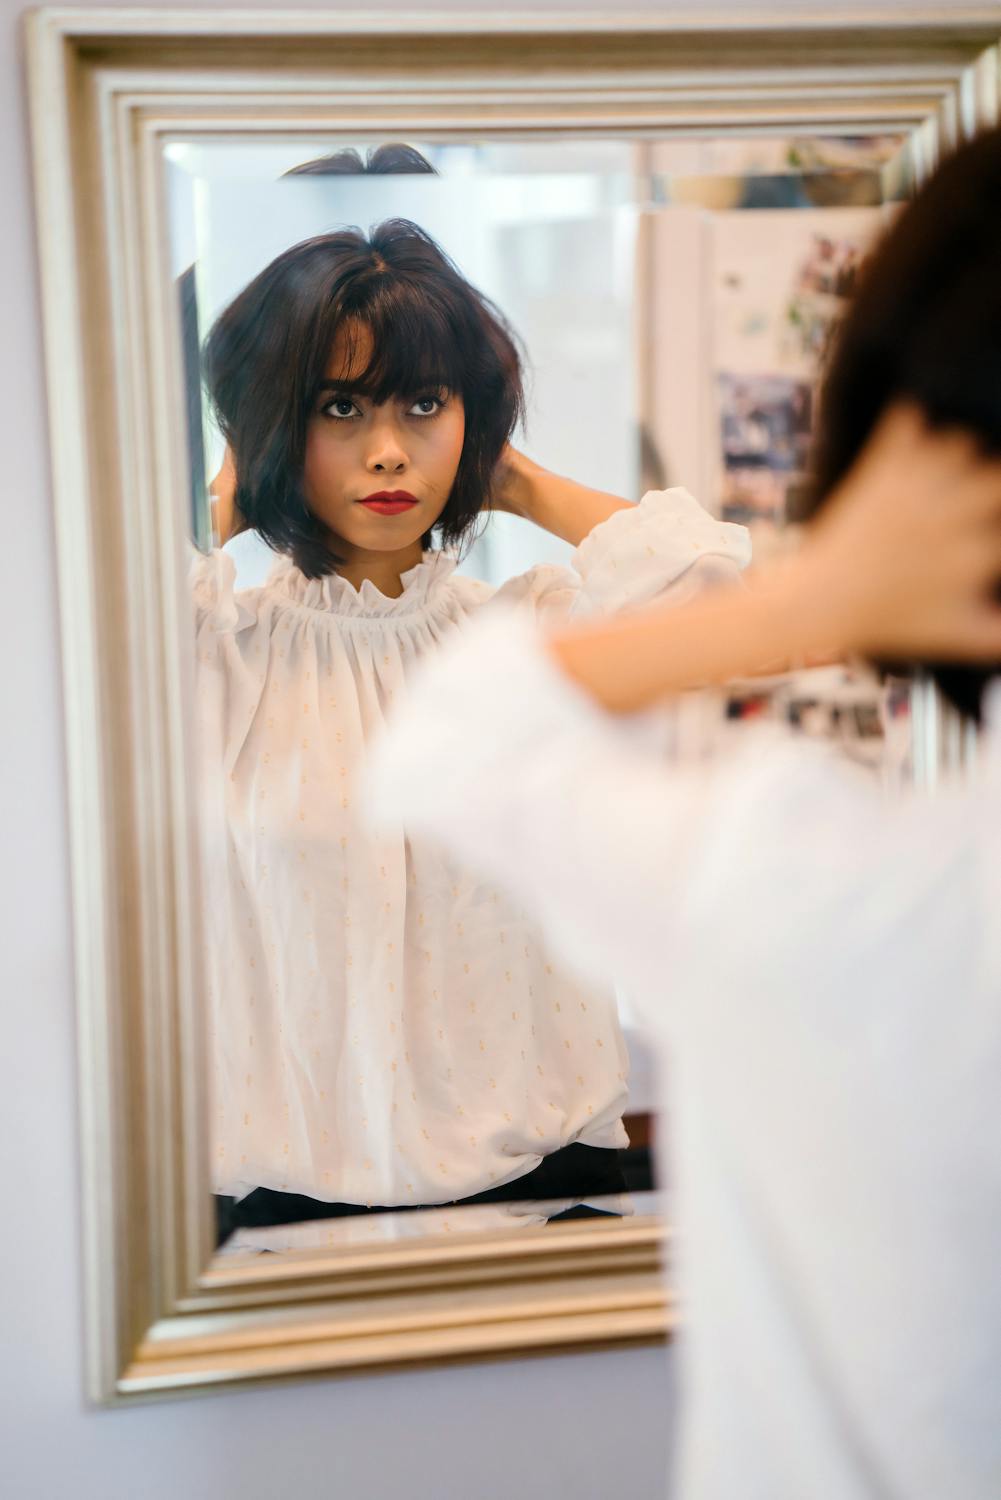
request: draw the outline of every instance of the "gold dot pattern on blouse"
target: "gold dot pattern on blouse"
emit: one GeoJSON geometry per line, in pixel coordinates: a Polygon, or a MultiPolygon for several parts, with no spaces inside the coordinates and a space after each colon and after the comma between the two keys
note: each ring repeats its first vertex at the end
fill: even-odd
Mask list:
{"type": "MultiPolygon", "coordinates": [[[[324,1106],[327,1122],[338,1122],[341,1106],[328,1100],[349,1097],[355,1120],[356,1141],[365,1141],[369,1117],[383,1121],[393,1114],[393,1134],[401,1132],[406,1140],[394,1142],[393,1158],[400,1166],[407,1140],[415,1154],[410,1161],[411,1175],[404,1188],[402,1171],[395,1171],[396,1190],[412,1198],[428,1185],[414,1174],[417,1164],[426,1175],[435,1172],[436,1148],[448,1150],[451,1139],[465,1140],[462,1174],[449,1183],[448,1193],[464,1191],[469,1152],[484,1151],[480,1184],[504,1177],[505,1171],[487,1170],[500,1145],[488,1121],[504,1119],[512,1133],[506,1145],[511,1156],[531,1149],[537,1139],[542,1152],[560,1145],[560,1119],[565,1119],[569,1130],[579,1130],[586,1106],[589,1116],[603,1108],[600,1037],[588,1037],[582,1025],[578,1035],[566,1011],[587,1013],[587,1003],[561,989],[554,1001],[553,989],[540,978],[533,987],[527,982],[533,972],[554,976],[554,966],[526,938],[520,925],[510,930],[497,921],[500,893],[482,890],[466,880],[442,888],[435,880],[439,869],[415,862],[407,844],[401,866],[380,863],[366,832],[348,819],[349,800],[344,794],[354,766],[356,730],[345,721],[341,730],[327,717],[343,694],[314,693],[312,672],[303,672],[296,660],[301,638],[298,629],[282,638],[287,641],[287,662],[281,667],[282,683],[269,682],[268,717],[259,716],[252,725],[247,749],[257,770],[246,792],[249,806],[260,813],[244,833],[250,836],[250,846],[233,844],[233,856],[244,871],[254,870],[242,887],[252,886],[256,895],[267,871],[259,856],[273,850],[270,891],[277,893],[271,908],[257,898],[254,910],[260,921],[245,915],[242,932],[260,935],[246,941],[256,942],[256,955],[244,953],[250,964],[243,977],[252,979],[259,992],[242,1000],[248,1022],[256,1005],[255,1028],[245,1031],[247,1048],[267,1059],[267,1076],[252,1093],[248,1072],[245,1096],[238,1095],[240,1106],[229,1113],[229,1129],[243,1122],[244,1136],[234,1133],[230,1141],[230,1160],[236,1162],[240,1142],[264,1135],[270,1117],[289,1118],[289,1103],[268,1098],[276,1071],[273,1051],[282,1049],[271,1037],[278,1024],[275,1003],[281,1004],[285,979],[282,956],[292,935],[281,931],[280,913],[286,900],[288,864],[298,865],[298,907],[292,919],[299,934],[311,919],[305,960],[312,976],[298,1026],[288,1025],[289,1068],[286,1073],[286,1056],[281,1056],[281,1084],[297,1116],[297,1157],[300,1150],[298,1119],[301,1103],[292,1055],[309,1058],[308,1069],[315,1076],[324,1062],[330,1077],[336,1075],[338,1050],[351,1041],[351,1062],[368,1064],[366,1027],[371,1024],[393,1039],[392,1044],[406,1060],[406,1081],[401,1088],[399,1056],[387,1057],[367,1075],[357,1074],[357,1091],[339,1089],[328,1096],[328,1090],[315,1087],[314,1097],[324,1106]],[[519,1030],[507,1043],[486,1033],[478,1038],[472,1026],[454,1025],[462,1010],[492,1026],[497,1024],[490,987],[502,973],[508,994],[511,1023],[519,1030]],[[338,964],[357,973],[367,989],[348,981],[363,997],[342,993],[340,1021],[319,986],[338,964]],[[425,1109],[422,1076],[432,1075],[443,1096],[435,1099],[434,1109],[451,1108],[453,1124],[436,1141],[423,1122],[435,1123],[425,1109]],[[493,918],[498,948],[484,950],[482,938],[490,938],[479,926],[483,908],[477,910],[474,949],[472,908],[449,911],[448,890],[455,902],[475,892],[475,899],[492,903],[485,915],[493,918]],[[369,931],[398,908],[397,893],[404,897],[407,937],[394,943],[384,933],[382,945],[372,946],[369,931]],[[584,1075],[570,1073],[570,1055],[577,1040],[584,1048],[593,1041],[596,1067],[590,1104],[586,1105],[580,1094],[589,1086],[584,1075]],[[356,873],[355,889],[364,895],[352,925],[349,897],[341,898],[341,910],[331,912],[324,894],[341,879],[345,893],[352,887],[344,868],[356,873]],[[433,991],[433,1009],[422,1013],[411,1004],[411,972],[422,1000],[429,992],[428,980],[440,977],[444,989],[433,991]],[[473,1042],[484,1062],[489,1054],[497,1075],[474,1069],[468,1078],[464,1054],[473,1042]],[[284,851],[277,844],[282,814],[301,830],[284,851]],[[518,1049],[523,1015],[526,1030],[533,1019],[538,1022],[536,1041],[518,1049]],[[311,754],[312,739],[317,739],[318,769],[299,761],[298,748],[311,754]],[[380,900],[371,906],[372,874],[381,877],[380,900]],[[288,707],[292,710],[292,743],[274,733],[289,723],[288,707]],[[375,986],[382,1014],[374,1007],[370,992],[372,971],[382,982],[375,986]],[[399,1045],[409,1035],[419,1040],[413,1057],[399,1045]],[[297,705],[304,721],[316,714],[316,731],[294,717],[297,705]],[[280,806],[290,781],[294,799],[290,806],[280,806]],[[558,1089],[575,1077],[571,1093],[565,1097],[558,1089]],[[258,835],[258,819],[267,818],[267,828],[258,835]],[[553,1061],[556,1050],[566,1061],[566,1068],[553,1061]],[[339,754],[332,749],[335,742],[348,744],[339,754]],[[294,847],[308,835],[311,841],[308,847],[294,847]],[[426,947],[414,942],[416,927],[426,947]],[[513,1111],[518,1110],[518,1130],[513,1129],[513,1111]],[[428,1046],[435,1034],[440,1052],[428,1046]],[[473,964],[478,971],[475,987],[471,981],[473,964]],[[255,976],[255,967],[264,967],[267,975],[255,976]],[[449,932],[449,915],[454,940],[440,936],[449,932]],[[345,954],[346,941],[352,941],[353,953],[345,954]],[[301,694],[294,695],[297,670],[301,694]],[[331,871],[332,850],[340,853],[331,871]],[[309,887],[301,884],[304,873],[310,875],[309,887]],[[494,1103],[484,1106],[485,1089],[494,1103]],[[459,1135],[459,1120],[465,1126],[466,1136],[459,1135]],[[325,1000],[321,1008],[311,1002],[319,997],[325,1000]],[[363,1101],[370,1115],[358,1113],[363,1101]],[[474,1085],[468,1097],[462,1091],[470,1084],[474,1085]],[[293,776],[286,776],[291,756],[293,776]],[[416,908],[417,923],[409,925],[416,908]],[[350,847],[345,829],[352,830],[350,847]],[[417,969],[407,968],[416,957],[417,969]],[[443,1066],[452,1060],[454,1070],[443,1066]],[[520,1051],[522,1067],[515,1061],[520,1051]],[[445,1038],[451,1022],[454,1030],[445,1038]]],[[[334,1143],[341,1139],[341,1124],[324,1124],[311,1138],[322,1142],[326,1159],[316,1162],[316,1176],[330,1187],[324,1196],[339,1197],[343,1184],[334,1143]]],[[[283,1133],[271,1136],[270,1150],[275,1160],[272,1183],[285,1176],[292,1191],[309,1191],[291,1163],[291,1123],[283,1133]]],[[[364,1157],[364,1168],[371,1176],[369,1192],[375,1202],[400,1201],[383,1198],[380,1155],[364,1157]]],[[[321,658],[314,675],[334,678],[334,668],[321,658]]],[[[438,1172],[457,1177],[448,1154],[437,1165],[438,1172]]],[[[238,733],[246,733],[241,702],[238,733]]],[[[309,1134],[303,1142],[304,1161],[309,1159],[309,1134]]],[[[256,1166],[251,1152],[251,1173],[256,1166]]]]}

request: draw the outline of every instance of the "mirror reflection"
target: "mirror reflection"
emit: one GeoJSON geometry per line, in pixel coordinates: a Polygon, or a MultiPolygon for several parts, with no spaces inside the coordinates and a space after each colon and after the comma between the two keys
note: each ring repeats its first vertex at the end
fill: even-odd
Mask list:
{"type": "MultiPolygon", "coordinates": [[[[173,260],[186,379],[196,670],[212,1113],[212,1171],[222,1245],[257,1250],[637,1211],[652,1202],[650,1061],[626,995],[583,987],[556,963],[531,914],[402,828],[375,835],[365,818],[364,771],[372,740],[441,644],[496,598],[543,619],[626,610],[660,596],[683,601],[795,541],[819,368],[867,246],[909,183],[898,139],[175,144],[167,150],[173,260]]],[[[642,724],[670,756],[707,755],[727,720],[769,713],[839,739],[885,775],[901,771],[908,750],[902,713],[881,714],[874,684],[835,664],[747,684],[642,724]]],[[[450,789],[428,784],[431,806],[450,789]]]]}

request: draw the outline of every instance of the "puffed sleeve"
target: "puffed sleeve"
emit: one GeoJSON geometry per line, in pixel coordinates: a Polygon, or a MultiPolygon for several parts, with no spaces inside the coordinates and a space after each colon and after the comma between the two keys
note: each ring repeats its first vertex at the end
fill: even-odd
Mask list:
{"type": "Polygon", "coordinates": [[[205,626],[219,632],[234,631],[254,622],[250,611],[238,604],[235,591],[236,570],[232,557],[218,548],[205,554],[192,546],[190,550],[189,585],[195,612],[196,631],[200,634],[205,626]]]}
{"type": "Polygon", "coordinates": [[[751,561],[751,542],[747,528],[713,518],[685,488],[648,492],[634,509],[617,511],[583,539],[572,560],[581,583],[574,613],[610,612],[643,604],[670,592],[680,604],[711,583],[733,580],[751,561]]]}
{"type": "Polygon", "coordinates": [[[735,579],[751,559],[750,535],[745,527],[715,519],[683,488],[648,492],[638,505],[619,510],[593,529],[573,554],[570,567],[540,566],[508,582],[496,593],[496,603],[531,607],[538,616],[551,619],[632,608],[669,595],[676,603],[683,603],[708,586],[735,579]]]}
{"type": "Polygon", "coordinates": [[[199,731],[208,764],[232,770],[258,706],[267,672],[266,630],[259,632],[256,605],[258,591],[235,591],[236,570],[232,558],[219,549],[206,554],[193,550],[188,580],[194,609],[197,697],[199,712],[199,731]]]}

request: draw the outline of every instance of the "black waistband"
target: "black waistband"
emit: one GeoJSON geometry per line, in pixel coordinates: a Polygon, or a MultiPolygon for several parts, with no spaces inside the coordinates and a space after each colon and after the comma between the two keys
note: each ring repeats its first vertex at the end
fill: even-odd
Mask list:
{"type": "Polygon", "coordinates": [[[625,1192],[626,1188],[618,1150],[573,1143],[547,1155],[533,1170],[505,1184],[447,1204],[379,1206],[324,1202],[307,1196],[258,1187],[241,1200],[217,1196],[218,1245],[239,1228],[261,1227],[370,1213],[411,1211],[424,1207],[451,1207],[510,1201],[580,1198],[625,1192]]]}

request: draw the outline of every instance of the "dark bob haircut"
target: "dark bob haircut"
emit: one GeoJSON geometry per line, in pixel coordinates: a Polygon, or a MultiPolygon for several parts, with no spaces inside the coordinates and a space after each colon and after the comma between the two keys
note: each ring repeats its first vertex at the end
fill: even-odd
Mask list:
{"type": "Polygon", "coordinates": [[[434,529],[443,544],[458,544],[472,528],[491,494],[498,462],[523,410],[521,364],[514,337],[499,312],[469,284],[436,243],[416,225],[396,219],[377,226],[368,237],[354,229],[313,237],[281,254],[236,297],[210,330],[204,353],[206,379],[219,424],[233,452],[237,477],[236,502],[245,519],[276,550],[288,554],[307,577],[321,577],[337,566],[337,540],[309,510],[302,485],[307,433],[338,332],[364,327],[371,334],[372,358],[351,380],[351,389],[378,403],[446,390],[461,397],[465,408],[465,437],[453,489],[434,529]]]}
{"type": "MultiPolygon", "coordinates": [[[[975,434],[988,452],[1001,453],[1001,131],[992,129],[949,156],[901,214],[863,268],[853,304],[835,338],[822,394],[820,429],[814,451],[811,495],[806,512],[815,512],[849,471],[888,405],[898,398],[915,398],[933,425],[957,425],[975,434]]],[[[980,722],[982,689],[999,668],[932,663],[929,668],[945,695],[964,713],[980,722]]],[[[886,668],[898,672],[922,663],[886,663],[886,668]]]]}
{"type": "Polygon", "coordinates": [[[354,148],[345,148],[335,153],[308,161],[288,170],[283,176],[317,175],[321,176],[414,174],[438,175],[432,164],[414,148],[402,143],[387,143],[368,151],[365,160],[354,148]]]}

